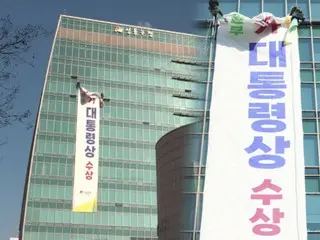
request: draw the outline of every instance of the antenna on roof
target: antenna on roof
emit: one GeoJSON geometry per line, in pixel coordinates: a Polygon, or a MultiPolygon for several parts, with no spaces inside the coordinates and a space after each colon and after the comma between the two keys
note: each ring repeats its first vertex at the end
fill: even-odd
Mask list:
{"type": "Polygon", "coordinates": [[[63,14],[67,15],[67,10],[65,8],[63,11],[63,14]]]}
{"type": "Polygon", "coordinates": [[[137,25],[140,27],[143,27],[152,28],[152,24],[151,26],[150,22],[145,22],[139,21],[137,25]]]}
{"type": "Polygon", "coordinates": [[[145,27],[152,28],[152,26],[150,22],[145,22],[144,25],[145,27]]]}

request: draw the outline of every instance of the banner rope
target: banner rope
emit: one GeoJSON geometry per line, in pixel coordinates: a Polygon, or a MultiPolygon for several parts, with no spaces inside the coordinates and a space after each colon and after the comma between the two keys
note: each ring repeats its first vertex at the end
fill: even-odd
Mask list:
{"type": "MultiPolygon", "coordinates": [[[[203,121],[200,152],[199,159],[199,167],[197,183],[197,190],[195,207],[194,224],[193,229],[197,229],[196,228],[199,223],[200,219],[198,219],[199,205],[200,195],[201,169],[203,165],[202,161],[203,157],[204,143],[204,139],[206,126],[206,122],[208,107],[209,89],[210,83],[211,77],[210,79],[211,73],[211,67],[213,59],[213,39],[217,34],[217,28],[213,29],[214,21],[216,22],[218,18],[214,17],[213,16],[212,20],[209,25],[208,33],[210,33],[210,36],[207,35],[207,39],[208,39],[212,40],[205,43],[209,45],[208,67],[206,87],[205,106],[203,117],[203,121]]],[[[193,231],[193,238],[191,239],[196,239],[196,231],[193,231]]]]}

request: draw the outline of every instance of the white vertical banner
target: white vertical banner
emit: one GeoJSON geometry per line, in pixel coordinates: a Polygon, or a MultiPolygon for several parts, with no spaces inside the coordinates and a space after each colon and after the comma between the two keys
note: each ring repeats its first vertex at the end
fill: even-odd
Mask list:
{"type": "Polygon", "coordinates": [[[103,100],[100,94],[88,92],[88,91],[80,86],[78,87],[77,102],[77,112],[76,145],[73,190],[73,212],[93,212],[97,211],[98,180],[99,154],[99,136],[100,114],[100,109],[103,105],[103,100]]]}
{"type": "Polygon", "coordinates": [[[252,19],[246,17],[237,13],[232,13],[225,16],[228,22],[221,21],[218,31],[212,97],[210,112],[209,140],[203,201],[200,240],[257,240],[261,239],[284,240],[307,240],[305,192],[304,169],[303,136],[301,109],[299,56],[297,28],[291,22],[290,17],[284,18],[276,18],[269,13],[263,13],[252,19]]]}

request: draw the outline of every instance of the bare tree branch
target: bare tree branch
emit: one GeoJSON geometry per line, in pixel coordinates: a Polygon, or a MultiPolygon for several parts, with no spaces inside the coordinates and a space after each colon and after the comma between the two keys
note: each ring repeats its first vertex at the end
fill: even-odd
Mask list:
{"type": "MultiPolygon", "coordinates": [[[[21,64],[26,64],[33,67],[34,59],[34,53],[31,59],[27,57],[34,41],[40,38],[49,36],[52,32],[47,31],[40,25],[28,25],[21,27],[14,27],[9,15],[3,18],[0,18],[0,128],[8,127],[16,123],[22,123],[29,129],[31,125],[25,121],[30,117],[30,110],[25,110],[21,112],[15,110],[14,104],[17,97],[20,92],[20,82],[18,78],[17,67],[21,64]]],[[[8,141],[0,141],[0,147],[8,141]]]]}

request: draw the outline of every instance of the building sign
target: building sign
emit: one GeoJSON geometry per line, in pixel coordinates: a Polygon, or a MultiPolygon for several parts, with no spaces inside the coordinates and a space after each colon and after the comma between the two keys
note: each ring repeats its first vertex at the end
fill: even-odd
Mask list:
{"type": "Polygon", "coordinates": [[[88,91],[80,86],[78,88],[77,102],[78,100],[77,113],[76,146],[75,158],[73,196],[73,212],[95,212],[97,208],[98,180],[99,152],[99,136],[100,114],[100,108],[103,107],[103,100],[100,94],[88,92],[88,91]]]}
{"type": "Polygon", "coordinates": [[[283,18],[276,18],[267,13],[262,14],[252,19],[242,16],[236,16],[232,13],[226,16],[228,23],[221,22],[218,33],[217,40],[215,68],[210,116],[209,139],[200,236],[200,240],[211,240],[215,239],[232,240],[239,239],[244,240],[263,239],[282,240],[286,239],[295,240],[307,240],[305,192],[304,169],[303,134],[301,111],[300,82],[300,67],[298,39],[297,29],[289,28],[290,24],[283,18]],[[240,23],[241,18],[241,29],[234,35],[234,18],[240,23]],[[285,39],[290,32],[290,45],[285,44],[285,39]]]}
{"type": "Polygon", "coordinates": [[[153,38],[153,32],[150,30],[145,29],[141,28],[135,28],[130,27],[116,26],[114,30],[117,33],[124,33],[128,35],[132,35],[136,36],[140,35],[141,36],[145,36],[151,38],[153,38]]]}

